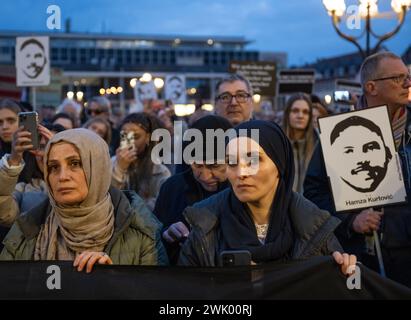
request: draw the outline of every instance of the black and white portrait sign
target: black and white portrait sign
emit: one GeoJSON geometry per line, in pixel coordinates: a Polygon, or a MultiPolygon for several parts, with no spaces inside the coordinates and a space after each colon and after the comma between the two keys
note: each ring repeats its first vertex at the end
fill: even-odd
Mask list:
{"type": "Polygon", "coordinates": [[[158,95],[154,84],[153,81],[148,82],[144,82],[138,81],[134,89],[134,92],[136,100],[142,103],[146,101],[152,100],[156,100],[158,97],[158,95]]]}
{"type": "Polygon", "coordinates": [[[394,144],[394,140],[386,106],[382,106],[327,117],[319,119],[320,138],[326,169],[331,185],[336,211],[343,211],[355,209],[381,206],[394,203],[406,202],[406,194],[401,166],[394,144]]]}
{"type": "Polygon", "coordinates": [[[16,37],[16,49],[15,54],[16,58],[17,82],[17,86],[47,86],[50,82],[50,70],[49,47],[49,37],[16,37]]]}
{"type": "Polygon", "coordinates": [[[165,77],[165,99],[168,99],[172,101],[176,104],[185,104],[186,102],[186,85],[185,76],[179,75],[170,75],[165,77]]]}

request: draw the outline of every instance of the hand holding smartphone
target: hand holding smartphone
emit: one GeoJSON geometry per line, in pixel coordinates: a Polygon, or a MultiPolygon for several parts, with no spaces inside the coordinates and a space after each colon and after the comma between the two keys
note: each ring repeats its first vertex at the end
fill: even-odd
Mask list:
{"type": "Polygon", "coordinates": [[[121,137],[120,144],[120,148],[123,149],[131,150],[135,148],[134,136],[134,132],[127,132],[121,131],[120,135],[121,137]]]}
{"type": "Polygon", "coordinates": [[[31,134],[31,140],[33,147],[33,149],[38,149],[39,147],[39,140],[38,123],[38,116],[37,112],[21,112],[18,114],[19,120],[19,127],[23,126],[25,130],[30,132],[31,134]]]}

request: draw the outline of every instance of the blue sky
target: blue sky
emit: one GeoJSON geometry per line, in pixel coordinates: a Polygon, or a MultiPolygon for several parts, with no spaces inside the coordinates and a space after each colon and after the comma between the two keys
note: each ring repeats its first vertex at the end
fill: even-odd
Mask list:
{"type": "MultiPolygon", "coordinates": [[[[59,5],[62,11],[62,20],[71,17],[72,31],[126,33],[174,35],[233,36],[243,36],[254,41],[248,48],[266,51],[284,51],[288,53],[289,64],[296,65],[314,61],[318,58],[329,57],[356,51],[355,47],[338,36],[332,27],[330,18],[327,14],[320,0],[167,0],[110,0],[80,0],[67,0],[63,1],[51,0],[2,0],[0,12],[0,30],[15,30],[46,31],[47,7],[53,4],[59,5]]],[[[385,42],[385,46],[397,54],[402,54],[411,44],[411,12],[408,12],[405,24],[395,37],[385,42]]],[[[387,32],[395,26],[396,19],[380,19],[374,22],[377,33],[387,32]]],[[[381,11],[390,10],[390,0],[379,0],[381,11]]],[[[359,2],[355,0],[346,0],[347,5],[359,2]]]]}

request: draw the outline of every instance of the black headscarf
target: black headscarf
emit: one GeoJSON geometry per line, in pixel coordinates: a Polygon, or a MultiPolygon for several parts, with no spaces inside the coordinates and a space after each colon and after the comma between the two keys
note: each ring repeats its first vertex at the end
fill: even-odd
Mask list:
{"type": "Polygon", "coordinates": [[[253,120],[241,124],[235,128],[238,136],[246,136],[251,139],[251,129],[259,129],[259,144],[277,167],[279,175],[279,181],[275,195],[271,207],[268,232],[265,240],[265,244],[261,244],[257,237],[256,230],[250,211],[247,205],[239,200],[231,188],[229,199],[229,209],[223,212],[220,218],[222,234],[225,242],[225,250],[246,250],[250,251],[253,262],[261,262],[279,260],[285,260],[290,257],[293,244],[293,231],[289,213],[294,175],[294,164],[292,148],[288,139],[281,129],[277,124],[265,121],[257,120],[253,120]],[[239,129],[246,129],[248,134],[244,135],[239,129]]]}

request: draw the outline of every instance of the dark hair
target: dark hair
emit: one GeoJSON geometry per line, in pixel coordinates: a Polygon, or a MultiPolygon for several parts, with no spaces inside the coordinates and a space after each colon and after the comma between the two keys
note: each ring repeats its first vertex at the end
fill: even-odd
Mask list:
{"type": "Polygon", "coordinates": [[[377,134],[381,139],[384,145],[386,152],[386,162],[392,159],[392,155],[390,149],[386,146],[381,130],[375,123],[368,119],[362,117],[356,116],[351,117],[347,118],[340,122],[336,125],[331,133],[330,138],[331,146],[335,141],[339,137],[341,132],[342,132],[348,128],[354,126],[362,126],[377,134]]]}
{"type": "Polygon", "coordinates": [[[22,45],[20,49],[20,51],[24,49],[27,45],[34,44],[40,47],[43,51],[45,50],[42,44],[37,40],[33,38],[32,39],[26,40],[22,45]]]}
{"type": "Polygon", "coordinates": [[[296,93],[291,96],[288,100],[284,111],[283,122],[283,129],[286,135],[290,140],[294,139],[293,129],[290,127],[289,120],[290,115],[293,104],[297,101],[301,100],[305,101],[308,105],[309,109],[309,117],[307,126],[305,130],[306,145],[304,155],[305,153],[305,166],[308,167],[308,163],[310,160],[314,149],[316,138],[313,126],[312,119],[312,115],[313,105],[310,96],[304,93],[296,93]]]}
{"type": "Polygon", "coordinates": [[[62,112],[60,113],[58,113],[53,116],[50,121],[52,124],[57,120],[61,118],[64,119],[70,120],[72,124],[72,128],[75,128],[75,121],[72,116],[66,113],[62,112]]]}
{"type": "Polygon", "coordinates": [[[336,125],[332,131],[330,136],[330,140],[331,146],[344,130],[352,126],[362,126],[366,128],[380,136],[385,146],[385,144],[381,130],[375,123],[368,119],[361,117],[357,116],[353,116],[343,120],[336,125]]]}
{"type": "Polygon", "coordinates": [[[57,133],[67,130],[60,124],[54,124],[46,122],[42,124],[45,127],[49,130],[53,132],[57,133]]]}
{"type": "Polygon", "coordinates": [[[171,82],[173,80],[179,80],[177,81],[182,82],[181,78],[177,76],[170,76],[172,77],[168,78],[168,82],[171,82]]]}
{"type": "MultiPolygon", "coordinates": [[[[148,183],[152,177],[153,165],[154,165],[151,159],[151,152],[154,146],[159,142],[150,140],[150,141],[143,153],[138,156],[139,161],[131,165],[128,170],[129,176],[129,187],[139,193],[144,191],[140,189],[144,186],[148,186],[151,184],[148,183]]],[[[164,127],[160,120],[149,114],[145,112],[140,112],[138,113],[131,113],[121,122],[120,129],[126,124],[129,123],[135,124],[151,135],[153,131],[159,128],[164,128],[164,127]]],[[[145,190],[151,193],[151,190],[145,190]]]]}
{"type": "MultiPolygon", "coordinates": [[[[42,172],[38,166],[35,156],[29,152],[23,152],[23,158],[25,165],[23,169],[18,178],[18,182],[31,183],[32,179],[36,179],[34,178],[45,180],[42,172]]],[[[61,132],[66,130],[64,127],[58,124],[42,123],[42,125],[52,132],[56,133],[61,132]]]]}
{"type": "Polygon", "coordinates": [[[18,103],[11,99],[0,99],[0,110],[5,109],[7,109],[15,113],[17,115],[20,111],[21,113],[21,109],[18,103]]]}

